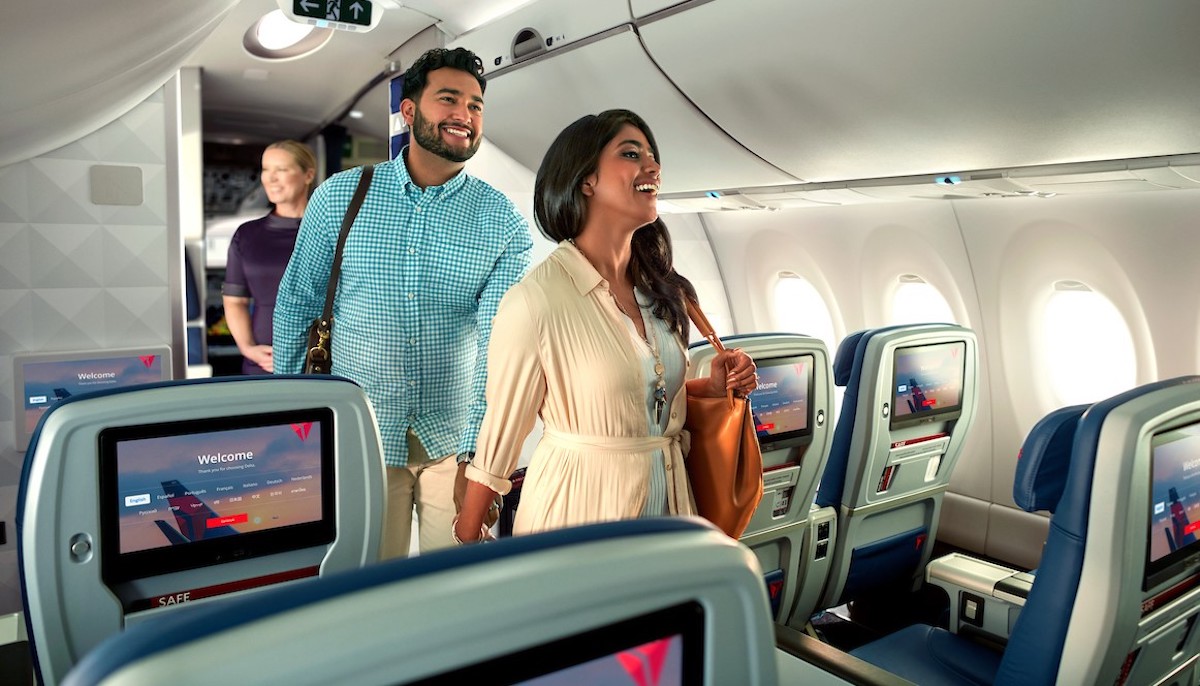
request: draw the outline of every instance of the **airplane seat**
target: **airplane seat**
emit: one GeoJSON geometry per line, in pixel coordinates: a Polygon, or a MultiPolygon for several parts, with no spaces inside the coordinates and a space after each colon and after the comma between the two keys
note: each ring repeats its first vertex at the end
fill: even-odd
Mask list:
{"type": "Polygon", "coordinates": [[[70,396],[45,413],[29,444],[17,494],[17,546],[24,614],[36,670],[42,683],[57,684],[73,664],[104,638],[159,616],[226,597],[242,597],[304,578],[377,563],[386,493],[382,452],[374,413],[361,387],[336,377],[278,376],[167,381],[70,396]]]}
{"type": "MultiPolygon", "coordinates": [[[[802,628],[817,603],[828,572],[829,551],[832,544],[832,514],[816,512],[811,508],[819,479],[827,461],[832,434],[832,387],[829,354],[822,340],[795,333],[760,333],[728,336],[721,340],[727,348],[741,348],[756,361],[760,385],[749,397],[763,459],[763,498],[740,540],[756,554],[763,569],[776,622],[802,628]]],[[[707,376],[715,351],[707,341],[690,345],[691,378],[707,376]]]]}
{"type": "Polygon", "coordinates": [[[833,607],[870,594],[914,591],[930,556],[940,515],[942,499],[976,411],[978,365],[976,336],[970,329],[952,324],[917,324],[884,327],[851,333],[839,346],[833,365],[834,383],[845,387],[841,412],[834,432],[830,452],[815,500],[816,506],[836,513],[836,533],[828,579],[817,609],[833,607]]]}
{"type": "MultiPolygon", "coordinates": [[[[954,595],[960,591],[951,586],[951,631],[919,624],[908,627],[851,652],[855,657],[888,669],[915,683],[934,685],[943,684],[991,684],[999,665],[1002,654],[976,642],[957,640],[960,599],[954,595]]],[[[1047,510],[1053,512],[1061,496],[1079,418],[1090,405],[1085,404],[1057,409],[1038,421],[1030,431],[1020,449],[1013,493],[1018,506],[1028,511],[1047,510]]],[[[999,621],[1006,623],[1008,618],[1000,617],[999,621]]]]}
{"type": "Polygon", "coordinates": [[[993,660],[962,635],[918,624],[852,651],[851,655],[921,684],[971,683],[1004,686],[1051,684],[1142,683],[1192,685],[1200,678],[1200,628],[1200,547],[1190,513],[1200,500],[1200,488],[1187,483],[1200,467],[1200,376],[1187,376],[1147,384],[1087,407],[1063,408],[1040,423],[1027,441],[1014,494],[1021,494],[1022,506],[1051,507],[1053,513],[1041,564],[1001,657],[993,660]],[[1075,428],[1069,452],[1060,447],[1075,428]],[[935,660],[924,646],[936,644],[939,651],[935,660]],[[1028,453],[1040,440],[1042,450],[1028,453]]]}
{"type": "Polygon", "coordinates": [[[364,684],[557,683],[644,683],[777,684],[778,680],[773,628],[757,562],[749,551],[698,518],[663,517],[583,526],[443,550],[317,579],[262,594],[252,602],[226,602],[166,616],[108,639],[78,664],[63,684],[71,686],[173,682],[190,665],[203,665],[204,680],[214,683],[364,684]]]}

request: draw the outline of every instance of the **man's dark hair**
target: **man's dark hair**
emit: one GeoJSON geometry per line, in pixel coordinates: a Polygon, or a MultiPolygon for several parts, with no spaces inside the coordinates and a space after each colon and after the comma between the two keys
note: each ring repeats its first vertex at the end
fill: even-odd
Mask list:
{"type": "Polygon", "coordinates": [[[478,82],[482,93],[486,91],[486,81],[483,76],[484,70],[482,62],[474,53],[464,48],[447,49],[443,48],[435,48],[426,52],[412,64],[404,74],[403,99],[410,99],[418,103],[427,82],[427,74],[431,71],[445,67],[454,68],[472,75],[478,82]]]}

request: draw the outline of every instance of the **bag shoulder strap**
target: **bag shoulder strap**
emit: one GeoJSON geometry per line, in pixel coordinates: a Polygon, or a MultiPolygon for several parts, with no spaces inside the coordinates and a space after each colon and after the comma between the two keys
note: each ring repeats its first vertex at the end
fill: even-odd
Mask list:
{"type": "Polygon", "coordinates": [[[369,165],[363,167],[358,184],[348,207],[341,227],[332,265],[322,317],[327,323],[332,317],[332,310],[337,286],[340,275],[340,265],[345,244],[351,227],[363,202],[371,181],[375,166],[369,165]]]}
{"type": "Polygon", "coordinates": [[[725,347],[715,333],[711,324],[699,307],[698,304],[689,298],[686,298],[686,304],[687,312],[701,334],[717,351],[725,351],[725,347]]]}
{"type": "MultiPolygon", "coordinates": [[[[727,349],[716,335],[712,326],[696,302],[686,297],[685,301],[688,314],[706,340],[708,341],[718,353],[727,349]]],[[[733,389],[728,389],[726,396],[731,408],[734,402],[734,394],[733,389]]]]}

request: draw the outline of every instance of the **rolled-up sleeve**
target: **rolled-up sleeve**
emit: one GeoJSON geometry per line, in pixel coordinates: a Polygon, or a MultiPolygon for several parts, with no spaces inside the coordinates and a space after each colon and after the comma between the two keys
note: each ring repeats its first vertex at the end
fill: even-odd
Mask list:
{"type": "Polygon", "coordinates": [[[512,487],[508,477],[516,468],[524,441],[532,429],[546,394],[546,379],[540,353],[539,325],[529,302],[530,289],[517,285],[505,295],[494,318],[487,360],[486,409],[479,433],[477,454],[466,472],[467,478],[485,485],[500,494],[507,494],[512,487]]]}

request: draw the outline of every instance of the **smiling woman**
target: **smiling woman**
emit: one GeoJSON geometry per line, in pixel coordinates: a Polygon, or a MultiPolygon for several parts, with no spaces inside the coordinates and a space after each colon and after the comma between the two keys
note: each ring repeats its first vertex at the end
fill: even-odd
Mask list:
{"type": "Polygon", "coordinates": [[[484,538],[483,517],[495,494],[507,494],[524,440],[539,415],[546,428],[528,467],[512,531],[522,534],[593,522],[696,513],[684,466],[683,428],[688,396],[723,397],[728,389],[747,394],[757,385],[754,363],[740,350],[723,351],[712,359],[710,376],[686,382],[688,323],[684,302],[697,299],[692,283],[674,271],[670,236],[655,207],[660,177],[659,149],[645,120],[629,110],[611,110],[581,118],[562,131],[549,148],[535,178],[535,215],[542,234],[559,243],[558,250],[507,293],[496,315],[488,358],[487,407],[473,462],[465,469],[466,497],[454,530],[456,542],[471,542],[484,538]]]}
{"type": "Polygon", "coordinates": [[[226,323],[243,358],[242,374],[273,373],[272,332],[273,317],[278,286],[294,248],[301,219],[305,211],[316,172],[316,160],[308,146],[286,139],[272,144],[262,154],[261,184],[274,208],[267,216],[241,225],[230,242],[222,292],[226,323]]]}

